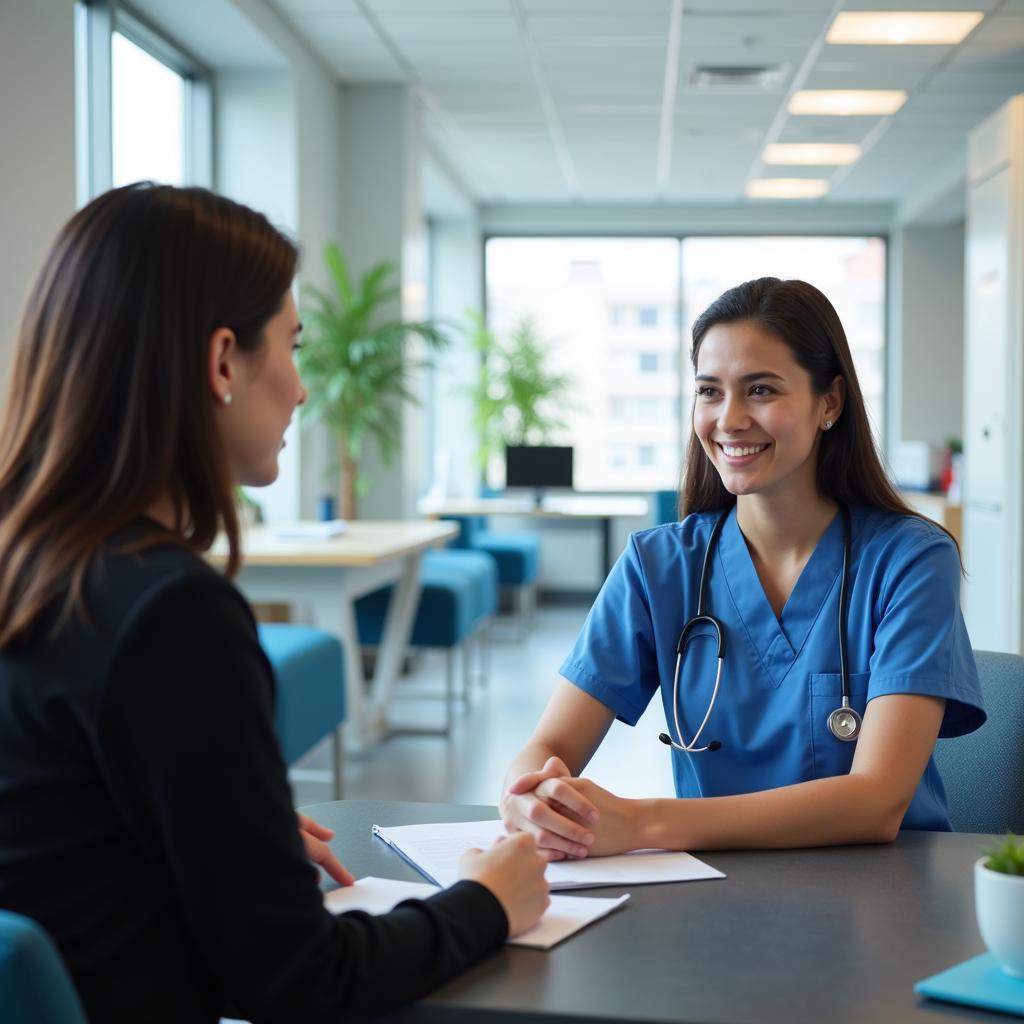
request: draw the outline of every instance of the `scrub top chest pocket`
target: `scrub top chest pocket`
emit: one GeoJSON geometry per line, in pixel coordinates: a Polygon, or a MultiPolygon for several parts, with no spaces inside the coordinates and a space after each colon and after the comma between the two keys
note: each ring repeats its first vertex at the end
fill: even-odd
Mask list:
{"type": "MultiPolygon", "coordinates": [[[[820,778],[848,774],[856,749],[856,742],[844,742],[832,734],[828,724],[829,715],[842,703],[842,675],[837,672],[811,674],[809,678],[809,709],[814,778],[820,778]]],[[[850,673],[850,702],[853,709],[863,718],[865,712],[871,673],[850,673]]]]}

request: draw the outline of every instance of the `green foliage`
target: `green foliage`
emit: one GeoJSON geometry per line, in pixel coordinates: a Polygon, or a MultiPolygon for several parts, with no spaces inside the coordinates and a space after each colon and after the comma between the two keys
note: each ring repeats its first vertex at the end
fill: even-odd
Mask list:
{"type": "Polygon", "coordinates": [[[399,300],[400,289],[394,282],[395,266],[385,261],[371,268],[354,288],[342,251],[333,242],[326,247],[324,257],[334,283],[334,295],[309,285],[304,288],[304,338],[298,356],[299,370],[310,396],[302,411],[303,420],[322,422],[338,434],[350,459],[357,464],[370,440],[377,445],[385,464],[391,461],[401,441],[401,402],[417,402],[410,385],[411,373],[426,363],[409,358],[404,351],[407,334],[418,335],[430,350],[437,351],[447,347],[449,338],[431,322],[406,322],[386,316],[399,300]]]}
{"type": "Polygon", "coordinates": [[[1013,875],[1024,876],[1024,840],[1019,842],[1013,833],[1009,833],[1001,844],[981,850],[986,857],[985,867],[997,872],[1013,875]]]}
{"type": "Polygon", "coordinates": [[[552,443],[557,433],[567,427],[559,412],[566,407],[566,396],[573,383],[568,375],[554,373],[548,370],[546,345],[531,320],[524,318],[516,324],[506,338],[500,339],[487,326],[482,314],[470,313],[470,341],[480,356],[480,368],[477,380],[471,391],[474,407],[474,428],[479,439],[478,460],[485,466],[490,457],[500,454],[506,445],[538,445],[552,443]]]}

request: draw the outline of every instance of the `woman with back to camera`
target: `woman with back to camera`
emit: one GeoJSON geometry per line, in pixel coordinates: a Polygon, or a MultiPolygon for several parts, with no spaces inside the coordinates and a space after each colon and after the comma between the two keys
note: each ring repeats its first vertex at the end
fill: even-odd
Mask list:
{"type": "Polygon", "coordinates": [[[681,503],[682,521],[634,534],[601,590],[536,730],[508,772],[500,807],[508,830],[531,832],[549,859],[651,847],[690,849],[815,846],[892,841],[901,828],[949,830],[944,789],[931,755],[937,737],[971,732],[985,721],[976,670],[959,603],[961,567],[956,544],[944,530],[908,509],[888,480],[876,451],[845,333],[829,299],[808,283],[763,277],[727,291],[694,322],[692,354],[696,391],[681,503]],[[660,688],[671,743],[676,799],[625,800],[579,776],[616,717],[633,726],[660,688]]]}
{"type": "Polygon", "coordinates": [[[238,591],[200,559],[221,527],[229,539],[231,573],[240,561],[233,487],[273,481],[284,431],[305,394],[292,361],[300,329],[291,291],[297,250],[257,212],[203,190],[136,185],[106,193],[76,214],[60,233],[31,292],[17,341],[0,444],[0,905],[38,920],[57,939],[91,1021],[213,1022],[229,1011],[255,1021],[323,1022],[382,1013],[424,994],[535,922],[548,902],[543,863],[529,837],[465,855],[458,884],[425,901],[410,901],[385,916],[327,913],[308,856],[344,885],[352,879],[326,846],[330,831],[295,815],[272,718],[273,680],[250,610],[238,591]]]}

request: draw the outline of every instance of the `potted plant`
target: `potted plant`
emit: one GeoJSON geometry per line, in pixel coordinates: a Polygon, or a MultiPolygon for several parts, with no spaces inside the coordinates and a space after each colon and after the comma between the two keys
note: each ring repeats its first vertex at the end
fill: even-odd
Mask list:
{"type": "Polygon", "coordinates": [[[381,262],[368,271],[354,288],[341,248],[332,243],[326,246],[324,257],[333,281],[333,295],[312,286],[305,286],[302,316],[306,329],[298,357],[299,369],[310,396],[302,411],[303,420],[324,422],[337,436],[340,471],[340,510],[342,518],[353,519],[357,517],[357,496],[367,492],[366,480],[359,475],[359,464],[368,443],[375,443],[385,464],[390,463],[401,441],[401,404],[417,400],[410,387],[411,372],[426,364],[409,357],[406,351],[407,335],[419,336],[430,351],[447,347],[448,337],[430,321],[407,322],[391,315],[401,293],[393,279],[396,267],[390,262],[381,262]]]}
{"type": "Polygon", "coordinates": [[[975,862],[975,896],[978,925],[984,942],[1005,973],[1024,982],[1024,840],[1018,841],[1011,832],[1002,844],[983,850],[984,855],[975,862]]]}
{"type": "Polygon", "coordinates": [[[485,468],[492,458],[500,457],[507,445],[542,445],[552,442],[556,433],[567,427],[560,414],[567,404],[566,396],[572,385],[571,377],[551,371],[548,366],[548,347],[529,318],[522,318],[504,338],[499,338],[487,325],[481,313],[471,313],[470,341],[480,357],[480,368],[477,380],[471,391],[474,407],[473,424],[479,439],[478,460],[485,468]]]}

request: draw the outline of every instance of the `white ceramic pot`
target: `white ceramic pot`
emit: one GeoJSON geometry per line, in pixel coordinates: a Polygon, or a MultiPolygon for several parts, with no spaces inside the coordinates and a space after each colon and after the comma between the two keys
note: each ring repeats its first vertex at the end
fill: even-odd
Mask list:
{"type": "Polygon", "coordinates": [[[991,870],[985,866],[986,856],[975,861],[975,896],[977,920],[983,941],[1007,975],[1024,980],[1024,876],[1011,875],[991,870]]]}

